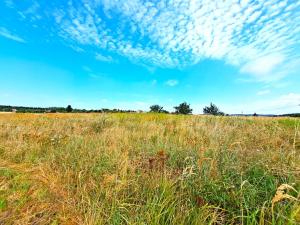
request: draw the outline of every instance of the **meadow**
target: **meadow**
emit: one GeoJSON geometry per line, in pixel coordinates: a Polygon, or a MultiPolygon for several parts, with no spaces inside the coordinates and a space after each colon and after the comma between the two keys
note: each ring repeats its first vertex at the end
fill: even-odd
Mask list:
{"type": "Polygon", "coordinates": [[[159,114],[45,114],[9,114],[0,114],[0,224],[154,224],[212,224],[277,225],[300,224],[300,120],[288,118],[232,117],[191,116],[159,114]]]}

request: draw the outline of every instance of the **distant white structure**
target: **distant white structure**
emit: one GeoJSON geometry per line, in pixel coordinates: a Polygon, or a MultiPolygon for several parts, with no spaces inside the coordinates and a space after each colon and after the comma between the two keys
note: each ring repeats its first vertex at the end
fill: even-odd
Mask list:
{"type": "Polygon", "coordinates": [[[17,112],[17,109],[12,109],[12,112],[15,113],[17,112]]]}

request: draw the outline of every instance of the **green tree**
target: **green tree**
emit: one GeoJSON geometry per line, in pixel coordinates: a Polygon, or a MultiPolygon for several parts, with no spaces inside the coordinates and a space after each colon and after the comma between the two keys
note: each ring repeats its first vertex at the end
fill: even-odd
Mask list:
{"type": "Polygon", "coordinates": [[[68,105],[66,109],[67,110],[65,111],[69,113],[73,111],[73,109],[71,105],[68,105]]]}
{"type": "Polygon", "coordinates": [[[219,115],[223,116],[225,115],[224,112],[220,111],[218,107],[215,104],[211,103],[210,102],[210,106],[207,106],[203,108],[203,113],[206,114],[215,115],[219,115]]]}
{"type": "Polygon", "coordinates": [[[185,102],[182,103],[178,106],[176,106],[174,107],[176,115],[177,114],[191,114],[193,110],[189,107],[191,106],[185,102]]]}
{"type": "Polygon", "coordinates": [[[163,107],[158,105],[154,105],[150,106],[150,112],[153,112],[158,113],[163,112],[163,107]]]}

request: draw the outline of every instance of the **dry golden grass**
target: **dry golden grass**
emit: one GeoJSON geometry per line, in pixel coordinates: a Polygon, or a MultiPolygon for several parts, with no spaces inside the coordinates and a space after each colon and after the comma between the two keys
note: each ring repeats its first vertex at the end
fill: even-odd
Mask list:
{"type": "Polygon", "coordinates": [[[297,191],[291,185],[285,184],[283,184],[278,187],[275,195],[272,200],[272,207],[274,207],[274,204],[284,200],[291,200],[298,201],[298,199],[297,198],[292,196],[286,193],[289,191],[293,191],[297,193],[297,191]]]}
{"type": "Polygon", "coordinates": [[[300,186],[300,145],[299,120],[284,118],[243,118],[196,116],[184,116],[157,114],[0,114],[0,224],[297,224],[300,220],[299,190],[300,186]],[[288,194],[286,189],[293,189],[288,194]]]}

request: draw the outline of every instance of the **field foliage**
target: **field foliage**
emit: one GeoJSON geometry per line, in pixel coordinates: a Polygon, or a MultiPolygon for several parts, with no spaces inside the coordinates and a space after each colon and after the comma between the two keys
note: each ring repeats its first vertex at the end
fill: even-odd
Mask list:
{"type": "Polygon", "coordinates": [[[0,224],[162,224],[266,224],[300,224],[300,205],[299,201],[300,179],[300,120],[283,118],[252,118],[168,115],[164,114],[122,114],[0,114],[0,224]]]}

